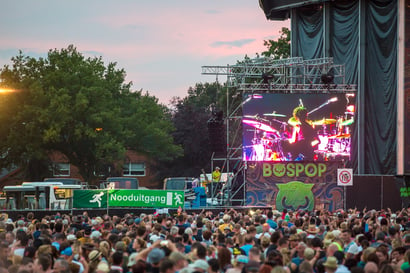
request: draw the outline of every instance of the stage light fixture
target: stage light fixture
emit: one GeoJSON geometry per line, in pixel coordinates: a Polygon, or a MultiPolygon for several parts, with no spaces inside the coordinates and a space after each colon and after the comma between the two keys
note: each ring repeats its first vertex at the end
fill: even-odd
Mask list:
{"type": "Polygon", "coordinates": [[[321,78],[322,83],[329,85],[329,84],[333,83],[334,77],[332,74],[328,73],[324,74],[323,75],[322,73],[321,78]]]}
{"type": "Polygon", "coordinates": [[[263,73],[262,75],[263,83],[267,84],[271,82],[270,81],[274,78],[274,76],[268,73],[263,73]]]}

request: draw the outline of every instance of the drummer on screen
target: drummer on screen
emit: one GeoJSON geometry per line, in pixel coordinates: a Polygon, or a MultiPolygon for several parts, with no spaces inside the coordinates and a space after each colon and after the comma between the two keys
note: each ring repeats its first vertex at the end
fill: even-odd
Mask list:
{"type": "Polygon", "coordinates": [[[293,111],[293,116],[289,119],[288,123],[293,126],[291,138],[288,140],[292,147],[292,152],[303,155],[301,159],[307,161],[314,160],[314,147],[318,142],[316,137],[317,135],[312,125],[312,121],[308,119],[308,113],[307,109],[303,106],[297,106],[293,111]]]}

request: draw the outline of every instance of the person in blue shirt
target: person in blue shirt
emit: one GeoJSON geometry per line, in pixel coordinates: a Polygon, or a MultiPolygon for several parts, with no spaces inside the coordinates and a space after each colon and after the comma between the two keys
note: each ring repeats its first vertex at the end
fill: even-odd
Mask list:
{"type": "Polygon", "coordinates": [[[269,225],[271,228],[276,230],[278,226],[276,222],[273,219],[273,213],[272,211],[268,211],[267,216],[268,219],[266,221],[269,225]]]}
{"type": "Polygon", "coordinates": [[[254,240],[252,235],[249,234],[245,236],[245,244],[241,247],[239,248],[242,249],[245,253],[247,257],[249,255],[249,251],[254,245],[254,240]]]}

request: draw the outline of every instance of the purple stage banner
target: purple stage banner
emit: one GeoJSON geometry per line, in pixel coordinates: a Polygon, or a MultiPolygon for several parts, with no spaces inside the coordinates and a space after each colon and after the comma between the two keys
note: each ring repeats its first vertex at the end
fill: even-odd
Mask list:
{"type": "Polygon", "coordinates": [[[340,162],[248,162],[246,174],[246,193],[247,205],[254,206],[271,206],[276,209],[281,211],[285,208],[292,211],[301,210],[306,210],[311,211],[315,209],[320,209],[335,210],[343,208],[343,187],[337,186],[337,172],[338,168],[343,168],[343,164],[340,162]]]}

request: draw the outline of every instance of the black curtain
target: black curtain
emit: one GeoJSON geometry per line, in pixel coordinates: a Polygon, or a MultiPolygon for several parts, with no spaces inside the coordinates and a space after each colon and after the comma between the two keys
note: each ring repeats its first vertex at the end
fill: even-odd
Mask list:
{"type": "Polygon", "coordinates": [[[396,174],[396,163],[397,77],[397,0],[357,0],[353,1],[339,1],[329,3],[329,29],[324,31],[323,9],[315,5],[298,8],[292,13],[292,51],[293,57],[301,57],[308,59],[327,57],[324,53],[324,37],[329,37],[329,50],[335,64],[345,64],[345,83],[359,84],[357,97],[363,98],[357,106],[357,110],[364,118],[363,128],[360,128],[362,136],[358,138],[357,121],[352,140],[352,167],[358,172],[358,153],[362,153],[364,159],[362,171],[366,174],[396,174]],[[363,74],[363,81],[359,80],[359,74],[363,74]],[[363,60],[364,64],[360,64],[358,60],[363,60]],[[361,66],[362,71],[358,72],[361,66]],[[362,139],[364,143],[359,143],[362,139]]]}
{"type": "Polygon", "coordinates": [[[314,59],[323,57],[323,20],[322,9],[316,5],[311,6],[299,8],[292,18],[292,37],[292,53],[295,55],[292,57],[303,57],[303,59],[314,59]]]}
{"type": "MultiPolygon", "coordinates": [[[[331,17],[329,34],[330,48],[330,56],[332,56],[336,64],[345,64],[345,83],[358,84],[359,58],[359,1],[348,1],[341,1],[330,5],[329,17],[331,17]]],[[[354,168],[357,174],[358,160],[358,131],[357,122],[352,124],[351,149],[351,160],[345,166],[354,168]]],[[[357,110],[357,99],[354,102],[357,110]]]]}
{"type": "Polygon", "coordinates": [[[365,123],[365,141],[364,145],[365,153],[365,172],[372,174],[396,174],[396,153],[397,87],[397,5],[398,1],[374,1],[367,1],[366,10],[366,43],[365,58],[366,62],[365,85],[363,88],[365,100],[364,105],[359,106],[364,108],[366,120],[365,123]]]}

